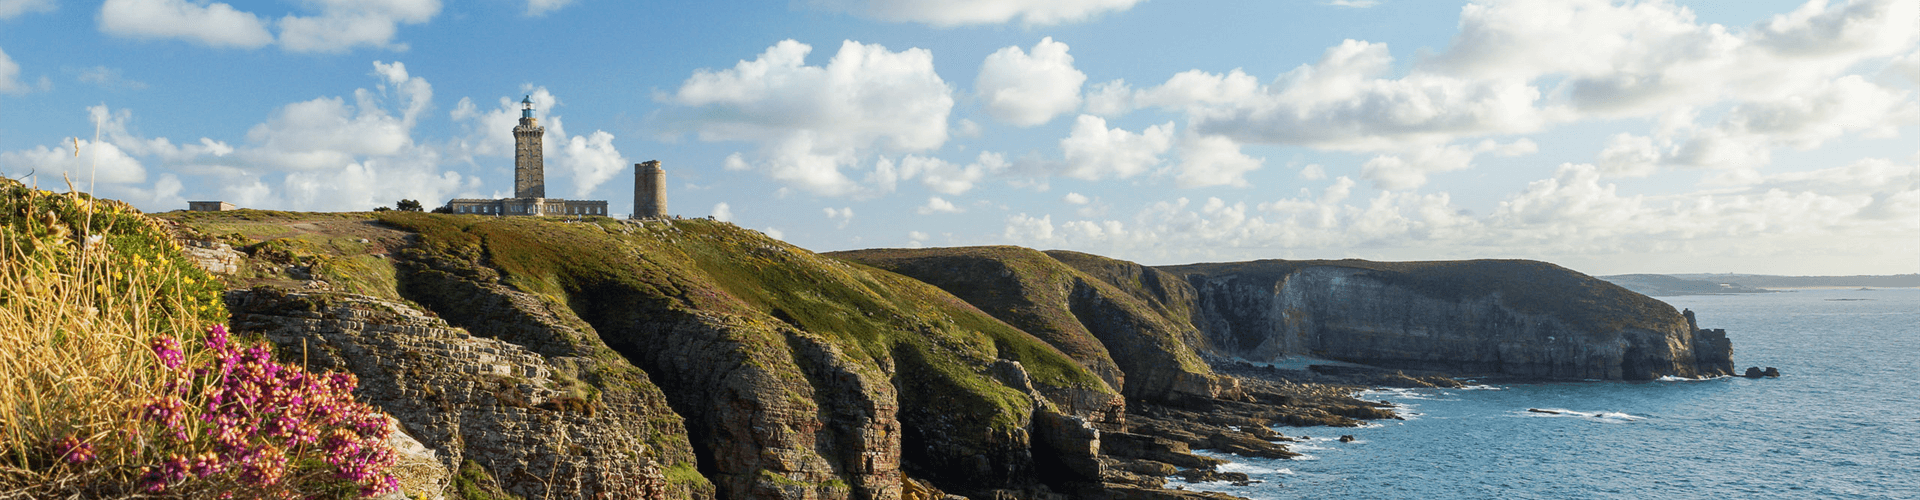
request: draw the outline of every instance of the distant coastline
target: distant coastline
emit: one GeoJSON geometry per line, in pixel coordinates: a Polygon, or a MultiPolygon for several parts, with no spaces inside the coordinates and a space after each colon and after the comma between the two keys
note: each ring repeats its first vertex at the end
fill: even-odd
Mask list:
{"type": "Polygon", "coordinates": [[[1783,292],[1798,290],[1837,289],[1920,288],[1920,274],[1835,276],[1793,276],[1738,274],[1715,274],[1693,273],[1668,275],[1654,274],[1631,274],[1603,276],[1599,278],[1636,292],[1652,296],[1716,295],[1783,292]]]}

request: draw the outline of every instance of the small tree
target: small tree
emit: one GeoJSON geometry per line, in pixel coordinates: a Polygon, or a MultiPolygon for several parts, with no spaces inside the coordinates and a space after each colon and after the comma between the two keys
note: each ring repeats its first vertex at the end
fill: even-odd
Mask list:
{"type": "Polygon", "coordinates": [[[423,211],[423,206],[417,200],[403,199],[396,202],[396,209],[400,211],[404,211],[419,212],[423,211]]]}

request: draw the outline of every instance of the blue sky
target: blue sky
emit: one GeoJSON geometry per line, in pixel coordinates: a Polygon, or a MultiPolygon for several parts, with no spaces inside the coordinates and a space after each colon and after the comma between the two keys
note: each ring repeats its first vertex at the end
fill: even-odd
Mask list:
{"type": "Polygon", "coordinates": [[[815,250],[997,244],[1073,249],[1155,264],[1271,258],[1542,259],[1589,273],[1704,272],[1871,275],[1920,271],[1920,0],[1690,2],[1575,0],[1394,1],[944,0],[803,0],[663,3],[580,0],[315,0],[221,3],[198,0],[0,0],[0,174],[64,189],[60,174],[151,212],[184,208],[186,200],[225,200],[256,209],[360,211],[408,197],[436,207],[450,198],[510,195],[512,103],[533,94],[545,126],[549,197],[608,200],[617,213],[632,209],[631,164],[657,158],[668,169],[673,212],[727,219],[815,250]]]}

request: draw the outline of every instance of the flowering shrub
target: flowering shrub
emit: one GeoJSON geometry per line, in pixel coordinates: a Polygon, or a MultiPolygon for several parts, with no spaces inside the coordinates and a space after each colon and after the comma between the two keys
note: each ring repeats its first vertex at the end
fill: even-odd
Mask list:
{"type": "Polygon", "coordinates": [[[274,363],[268,347],[239,345],[221,328],[203,328],[227,316],[221,297],[225,284],[188,263],[165,225],[122,203],[77,193],[51,193],[0,176],[0,499],[158,497],[199,498],[344,498],[393,491],[396,481],[384,471],[393,463],[385,417],[350,398],[356,382],[351,375],[309,373],[300,368],[274,363]]]}
{"type": "Polygon", "coordinates": [[[391,431],[384,414],[351,398],[358,381],[351,373],[319,374],[277,363],[267,346],[237,347],[221,325],[210,328],[201,346],[208,355],[206,363],[191,367],[177,340],[163,336],[151,342],[151,350],[174,378],[140,409],[139,420],[155,431],[155,445],[172,451],[160,464],[145,467],[139,479],[140,489],[153,494],[198,485],[195,489],[256,491],[353,492],[366,497],[397,490],[398,480],[386,471],[396,459],[388,440],[391,431]]]}

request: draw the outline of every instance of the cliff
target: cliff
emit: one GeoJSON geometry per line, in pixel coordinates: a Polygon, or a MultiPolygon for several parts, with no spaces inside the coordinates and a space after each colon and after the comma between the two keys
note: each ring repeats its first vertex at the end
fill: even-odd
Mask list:
{"type": "Polygon", "coordinates": [[[1432,370],[1460,376],[1500,376],[1535,379],[1647,380],[1664,376],[1700,377],[1730,374],[1731,346],[1721,337],[1699,333],[1670,305],[1562,267],[1535,261],[1491,260],[1446,262],[1288,261],[1268,260],[1242,263],[1170,266],[1159,269],[1183,276],[1195,295],[1194,319],[1218,354],[1260,361],[1297,353],[1398,369],[1432,370]]]}

